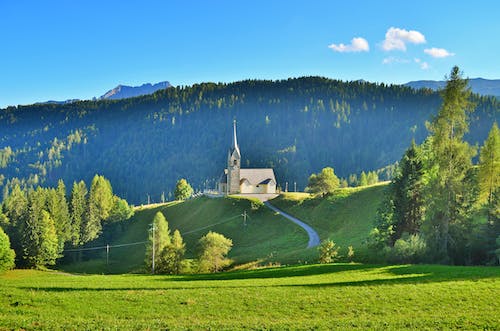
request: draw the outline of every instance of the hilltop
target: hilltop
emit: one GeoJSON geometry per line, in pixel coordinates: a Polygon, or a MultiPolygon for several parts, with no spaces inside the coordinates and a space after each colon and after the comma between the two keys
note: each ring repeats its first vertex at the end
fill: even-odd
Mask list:
{"type": "MultiPolygon", "coordinates": [[[[156,212],[161,211],[167,219],[171,231],[178,229],[184,238],[187,248],[187,258],[196,257],[197,240],[211,230],[218,232],[233,240],[234,247],[229,254],[236,264],[257,261],[261,264],[276,263],[282,264],[311,263],[316,261],[318,254],[316,248],[306,249],[308,238],[306,232],[296,225],[251,199],[231,197],[227,198],[214,198],[201,197],[183,202],[173,202],[150,207],[137,207],[134,217],[119,226],[105,227],[102,237],[86,246],[118,245],[146,241],[148,234],[148,230],[156,212]],[[249,216],[244,226],[242,214],[246,211],[249,216]]],[[[380,203],[385,184],[366,187],[341,189],[335,194],[325,198],[312,196],[304,193],[289,193],[271,201],[272,204],[308,223],[319,233],[321,239],[332,239],[341,246],[342,256],[350,244],[354,247],[358,261],[363,260],[366,253],[364,241],[373,227],[376,209],[380,203]]],[[[83,263],[67,264],[73,257],[70,253],[67,257],[65,264],[60,265],[65,270],[75,272],[104,273],[144,272],[145,245],[134,245],[111,249],[109,266],[106,265],[105,249],[86,254],[88,261],[83,263]]]]}
{"type": "MultiPolygon", "coordinates": [[[[16,176],[29,185],[54,186],[61,177],[69,187],[73,181],[82,179],[88,182],[97,172],[112,181],[116,193],[134,204],[144,203],[149,199],[158,203],[163,192],[168,197],[178,179],[184,177],[197,189],[213,188],[226,163],[227,152],[231,141],[231,124],[235,117],[238,123],[240,148],[244,156],[242,168],[274,168],[279,187],[285,188],[286,182],[296,182],[299,190],[304,190],[308,176],[326,166],[333,166],[337,175],[343,177],[384,167],[397,161],[413,139],[419,144],[428,134],[425,124],[437,111],[441,103],[438,93],[427,90],[415,90],[409,87],[361,82],[346,82],[318,77],[304,77],[277,81],[251,80],[225,84],[204,83],[186,87],[170,87],[151,94],[128,99],[112,100],[80,101],[67,104],[42,104],[7,108],[0,111],[0,175],[0,185],[5,185],[16,176]]],[[[471,116],[470,132],[465,138],[472,144],[482,144],[493,122],[500,119],[500,104],[496,98],[475,95],[472,99],[477,109],[471,116]]]]}

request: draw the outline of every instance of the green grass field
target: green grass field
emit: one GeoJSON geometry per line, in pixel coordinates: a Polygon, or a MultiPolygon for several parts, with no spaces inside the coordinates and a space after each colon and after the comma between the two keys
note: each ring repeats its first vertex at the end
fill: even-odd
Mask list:
{"type": "Polygon", "coordinates": [[[129,275],[75,275],[63,273],[26,270],[16,270],[0,275],[0,330],[22,329],[29,330],[62,330],[83,329],[88,330],[207,329],[224,330],[247,329],[341,329],[396,329],[439,330],[458,329],[499,330],[500,323],[500,267],[458,267],[427,265],[408,265],[380,266],[353,264],[334,264],[330,265],[307,265],[203,275],[169,276],[129,275]]]}
{"type": "Polygon", "coordinates": [[[331,239],[341,247],[341,254],[345,256],[349,245],[353,246],[358,259],[363,259],[366,254],[366,249],[364,242],[374,225],[377,210],[382,200],[384,191],[387,187],[387,183],[381,183],[372,186],[364,187],[339,189],[335,194],[325,197],[313,197],[308,194],[302,193],[286,193],[271,201],[273,205],[298,218],[312,226],[318,233],[321,240],[326,239],[331,239]]]}
{"type": "MultiPolygon", "coordinates": [[[[188,259],[195,257],[197,240],[209,231],[216,231],[233,240],[233,248],[229,255],[237,264],[260,260],[262,264],[273,263],[289,264],[312,263],[318,258],[316,249],[305,249],[308,239],[307,234],[299,227],[263,206],[256,210],[253,209],[251,200],[240,198],[219,198],[213,199],[203,197],[183,202],[174,202],[136,210],[135,216],[118,227],[106,230],[99,239],[87,246],[118,245],[139,242],[144,242],[147,238],[149,225],[157,211],[162,211],[167,218],[171,230],[179,229],[186,243],[188,259]],[[241,215],[245,210],[249,216],[245,227],[241,215]]],[[[365,261],[366,249],[363,243],[373,226],[376,210],[382,198],[385,183],[368,187],[339,189],[335,194],[325,198],[319,197],[314,198],[304,193],[287,193],[271,201],[272,204],[308,223],[319,233],[321,239],[333,239],[341,248],[341,255],[346,255],[347,246],[353,245],[357,261],[365,261]]],[[[81,273],[113,273],[144,272],[145,244],[130,246],[111,248],[107,262],[105,249],[85,253],[83,261],[78,263],[68,263],[76,253],[72,253],[57,267],[65,271],[81,273]]]]}
{"type": "MultiPolygon", "coordinates": [[[[238,198],[219,198],[213,199],[202,197],[184,202],[174,202],[152,208],[136,210],[134,217],[123,224],[123,229],[114,228],[113,233],[104,233],[99,240],[90,244],[89,246],[115,245],[146,241],[148,234],[148,229],[157,210],[163,212],[169,224],[171,231],[179,229],[186,243],[187,249],[187,258],[195,257],[197,241],[210,230],[220,233],[233,240],[233,248],[230,253],[230,257],[237,263],[244,263],[257,260],[264,260],[263,263],[299,263],[316,254],[316,249],[306,249],[308,238],[306,232],[294,224],[263,206],[256,210],[252,209],[251,200],[238,198]],[[249,216],[245,227],[242,215],[245,210],[249,216]]],[[[115,248],[111,248],[109,255],[109,264],[106,263],[105,249],[89,253],[89,260],[78,263],[60,264],[59,268],[68,272],[89,273],[115,273],[142,272],[145,253],[145,244],[115,248]]]]}

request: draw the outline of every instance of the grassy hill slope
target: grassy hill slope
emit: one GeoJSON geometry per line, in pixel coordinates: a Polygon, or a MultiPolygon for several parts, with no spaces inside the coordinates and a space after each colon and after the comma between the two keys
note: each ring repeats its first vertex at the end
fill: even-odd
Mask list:
{"type": "MultiPolygon", "coordinates": [[[[174,202],[152,208],[137,209],[133,218],[123,224],[122,229],[115,227],[105,230],[101,238],[88,246],[98,246],[127,244],[146,241],[148,234],[148,230],[156,212],[163,212],[169,224],[171,231],[178,229],[183,237],[187,247],[187,257],[195,257],[197,241],[209,231],[218,232],[233,240],[233,248],[229,255],[238,263],[242,263],[261,259],[271,262],[276,261],[290,263],[296,263],[305,256],[311,256],[311,250],[306,250],[308,238],[304,230],[263,206],[257,209],[251,200],[235,198],[220,198],[212,199],[204,197],[182,202],[174,202]],[[242,215],[245,210],[249,216],[245,227],[242,215]]],[[[109,265],[106,264],[106,258],[105,249],[85,253],[89,259],[81,263],[64,264],[60,267],[64,270],[74,272],[99,273],[115,273],[138,272],[143,271],[143,262],[145,254],[145,244],[138,244],[116,248],[111,248],[109,256],[109,265]]]]}
{"type": "Polygon", "coordinates": [[[273,205],[298,218],[312,226],[318,233],[321,240],[326,239],[331,239],[341,247],[341,254],[345,256],[346,249],[350,244],[354,247],[357,258],[362,258],[366,253],[366,248],[363,243],[374,226],[374,222],[376,215],[376,211],[383,197],[383,193],[388,183],[381,183],[376,185],[365,187],[339,189],[335,194],[324,197],[312,197],[311,195],[302,193],[287,193],[271,201],[273,205]]]}
{"type": "Polygon", "coordinates": [[[222,330],[251,329],[312,329],[330,330],[373,329],[396,330],[406,329],[433,330],[466,329],[492,330],[499,329],[500,268],[494,267],[463,267],[416,265],[379,266],[351,264],[308,265],[206,275],[164,276],[139,275],[85,276],[29,270],[14,270],[0,276],[0,330],[21,329],[37,330],[50,329],[110,330],[115,329],[139,330],[154,329],[211,329],[222,330]]]}

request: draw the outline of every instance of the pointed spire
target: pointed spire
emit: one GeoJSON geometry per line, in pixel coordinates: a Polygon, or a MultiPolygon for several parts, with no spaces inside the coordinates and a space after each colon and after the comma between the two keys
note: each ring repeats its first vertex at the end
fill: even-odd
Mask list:
{"type": "Polygon", "coordinates": [[[233,123],[233,138],[230,153],[232,155],[235,150],[237,153],[238,157],[242,157],[241,156],[239,148],[237,141],[236,126],[236,120],[234,120],[233,123]]]}
{"type": "Polygon", "coordinates": [[[236,125],[236,120],[233,120],[233,135],[232,148],[235,149],[239,149],[238,146],[237,142],[236,125]]]}

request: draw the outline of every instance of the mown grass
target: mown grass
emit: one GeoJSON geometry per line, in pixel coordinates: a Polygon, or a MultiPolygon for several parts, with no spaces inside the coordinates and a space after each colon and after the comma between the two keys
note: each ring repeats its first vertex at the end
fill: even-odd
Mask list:
{"type": "Polygon", "coordinates": [[[500,267],[459,267],[424,265],[407,265],[385,266],[353,264],[334,264],[330,265],[309,265],[201,275],[171,276],[125,275],[92,275],[84,276],[61,273],[26,270],[16,270],[0,275],[0,330],[20,329],[35,330],[101,329],[105,330],[208,329],[225,330],[248,329],[341,329],[416,329],[420,330],[477,329],[499,330],[500,326],[500,267]]]}
{"type": "MultiPolygon", "coordinates": [[[[163,212],[169,224],[171,231],[178,229],[186,242],[187,252],[186,257],[195,258],[198,240],[209,231],[218,232],[233,240],[233,247],[229,255],[236,263],[243,263],[256,260],[261,260],[265,263],[295,263],[304,261],[304,257],[317,253],[313,250],[306,250],[308,239],[306,232],[296,225],[261,205],[257,210],[257,204],[248,199],[236,198],[220,198],[212,199],[203,197],[183,202],[174,202],[152,208],[137,209],[133,218],[125,222],[122,227],[116,226],[106,229],[100,239],[87,246],[115,245],[139,242],[147,240],[148,230],[155,214],[159,211],[163,212]],[[248,217],[244,226],[242,214],[246,211],[248,217]]],[[[116,248],[111,248],[107,265],[105,250],[83,253],[88,257],[81,262],[71,263],[64,263],[59,266],[62,270],[81,273],[114,273],[143,272],[144,268],[145,244],[116,248]]]]}
{"type": "Polygon", "coordinates": [[[374,225],[377,210],[382,200],[384,191],[388,183],[382,183],[373,186],[353,188],[346,188],[340,189],[333,194],[325,197],[314,197],[308,194],[286,193],[271,201],[273,205],[311,225],[318,233],[321,240],[330,239],[341,247],[341,254],[345,256],[349,245],[353,246],[358,259],[365,257],[367,253],[365,241],[374,225]]]}

